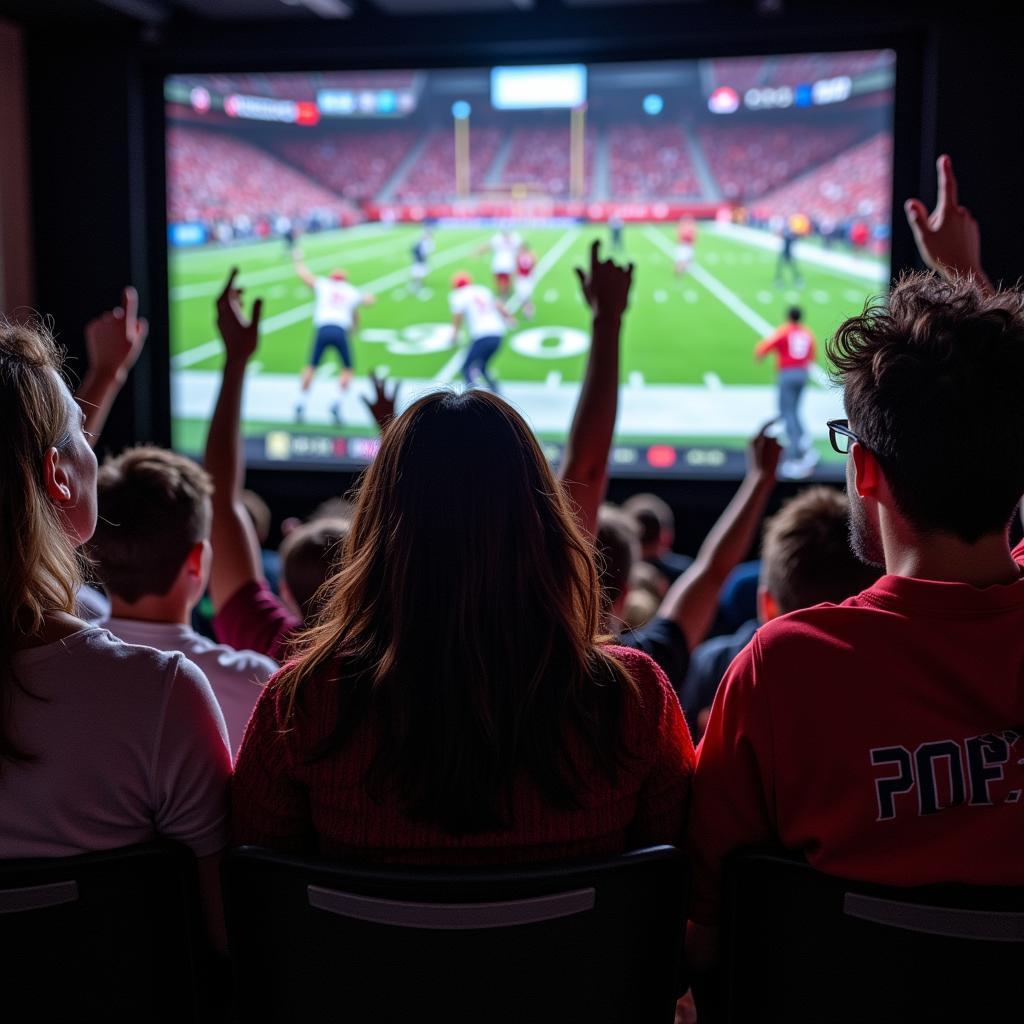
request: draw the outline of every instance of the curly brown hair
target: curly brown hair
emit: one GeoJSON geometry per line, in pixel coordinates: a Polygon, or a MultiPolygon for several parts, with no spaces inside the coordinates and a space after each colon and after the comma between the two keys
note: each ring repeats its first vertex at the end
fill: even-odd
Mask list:
{"type": "Polygon", "coordinates": [[[894,286],[887,305],[870,302],[861,314],[845,321],[826,345],[835,380],[843,386],[845,406],[852,428],[880,464],[898,507],[921,533],[945,532],[969,543],[1006,528],[1024,490],[1024,404],[1020,395],[1024,374],[1024,291],[1014,287],[985,295],[970,278],[943,279],[931,273],[907,273],[894,286]]]}

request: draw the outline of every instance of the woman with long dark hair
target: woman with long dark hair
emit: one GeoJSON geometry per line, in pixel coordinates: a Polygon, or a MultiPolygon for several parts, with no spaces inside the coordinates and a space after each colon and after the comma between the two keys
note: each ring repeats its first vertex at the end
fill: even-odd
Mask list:
{"type": "Polygon", "coordinates": [[[233,787],[234,841],[352,859],[433,863],[489,863],[601,856],[653,842],[676,842],[682,835],[694,751],[673,690],[646,655],[602,643],[600,598],[591,540],[581,530],[530,429],[510,405],[486,392],[427,394],[391,423],[362,484],[341,570],[326,584],[320,622],[300,639],[296,657],[271,681],[258,703],[238,757],[233,787]]]}

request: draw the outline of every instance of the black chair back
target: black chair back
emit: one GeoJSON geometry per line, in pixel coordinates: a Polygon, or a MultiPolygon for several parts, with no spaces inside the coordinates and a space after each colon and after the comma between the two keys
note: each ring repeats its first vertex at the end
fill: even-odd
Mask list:
{"type": "Polygon", "coordinates": [[[726,871],[720,1011],[705,1014],[706,1020],[743,1024],[777,1019],[789,1022],[842,1022],[983,1021],[1010,1010],[1010,1019],[1024,1019],[1024,888],[994,888],[945,885],[914,888],[896,888],[849,881],[816,872],[803,861],[783,855],[756,853],[736,857],[726,871]]]}
{"type": "Polygon", "coordinates": [[[325,1018],[379,1024],[415,1019],[496,1024],[567,1024],[575,1019],[593,1024],[644,1022],[671,1024],[681,981],[681,950],[686,910],[686,874],[681,854],[672,847],[657,847],[598,862],[502,870],[369,869],[289,857],[249,847],[231,853],[224,864],[224,891],[239,1021],[284,1024],[325,1018]]]}
{"type": "Polygon", "coordinates": [[[163,841],[65,858],[0,861],[0,985],[10,1020],[46,1021],[163,1022],[179,1024],[199,1019],[201,1005],[197,957],[202,939],[194,856],[186,847],[163,841]]]}

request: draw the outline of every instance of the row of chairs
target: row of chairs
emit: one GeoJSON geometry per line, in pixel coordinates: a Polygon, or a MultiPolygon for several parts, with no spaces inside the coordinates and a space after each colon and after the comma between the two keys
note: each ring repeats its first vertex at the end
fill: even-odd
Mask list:
{"type": "Polygon", "coordinates": [[[223,881],[233,980],[225,986],[217,964],[205,954],[194,861],[189,851],[173,843],[158,842],[67,859],[0,862],[0,975],[7,1007],[24,1007],[25,1019],[123,1022],[309,1022],[323,1018],[384,1024],[420,1017],[448,1022],[624,1024],[672,1022],[677,997],[693,980],[702,1024],[761,1022],[974,1021],[1009,1008],[1018,1020],[1024,1012],[1024,891],[960,887],[889,889],[823,876],[791,857],[748,853],[734,860],[727,875],[721,966],[714,977],[687,979],[681,966],[687,883],[684,857],[672,847],[656,847],[597,862],[508,870],[371,869],[292,857],[254,848],[235,849],[225,860],[223,881]]]}

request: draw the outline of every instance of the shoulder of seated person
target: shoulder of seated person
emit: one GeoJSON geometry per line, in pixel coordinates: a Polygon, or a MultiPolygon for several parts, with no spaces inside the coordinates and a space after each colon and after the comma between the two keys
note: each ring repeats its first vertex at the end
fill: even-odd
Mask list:
{"type": "Polygon", "coordinates": [[[839,637],[865,617],[872,617],[879,611],[872,605],[854,596],[839,604],[826,602],[783,614],[761,625],[756,632],[755,636],[762,648],[792,642],[798,643],[811,642],[829,643],[839,637]]]}

